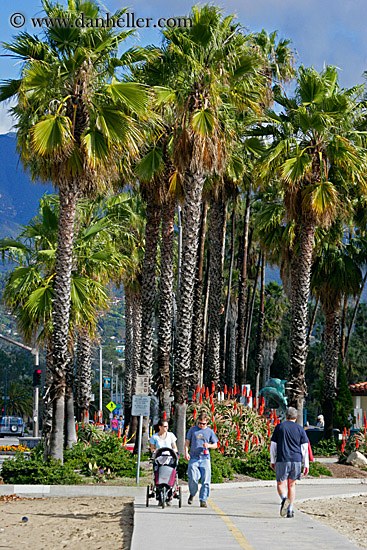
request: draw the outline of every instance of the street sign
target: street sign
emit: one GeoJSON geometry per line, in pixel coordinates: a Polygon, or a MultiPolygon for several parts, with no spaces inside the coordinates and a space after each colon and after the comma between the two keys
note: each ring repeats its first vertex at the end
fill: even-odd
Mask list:
{"type": "Polygon", "coordinates": [[[115,403],[112,401],[110,401],[106,406],[109,411],[112,412],[116,407],[115,403]]]}
{"type": "Polygon", "coordinates": [[[149,376],[141,375],[137,375],[136,380],[135,396],[136,395],[147,396],[149,393],[149,376]]]}
{"type": "Polygon", "coordinates": [[[133,395],[132,402],[132,413],[131,411],[132,416],[149,416],[150,412],[150,397],[148,396],[133,395]]]}
{"type": "Polygon", "coordinates": [[[109,377],[104,377],[103,386],[105,388],[111,388],[111,378],[109,377]]]}

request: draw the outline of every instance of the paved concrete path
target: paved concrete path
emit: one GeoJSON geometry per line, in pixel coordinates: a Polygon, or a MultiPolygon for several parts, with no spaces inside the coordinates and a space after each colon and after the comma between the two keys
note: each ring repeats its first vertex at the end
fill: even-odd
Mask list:
{"type": "MultiPolygon", "coordinates": [[[[206,550],[285,550],[289,549],[304,550],[355,550],[359,548],[334,530],[318,522],[307,515],[295,510],[295,517],[291,519],[279,517],[279,500],[275,486],[243,487],[223,486],[219,488],[213,486],[207,509],[200,508],[197,496],[192,506],[187,505],[187,491],[183,495],[183,507],[179,509],[176,501],[171,507],[162,510],[153,500],[147,509],[145,499],[140,497],[135,498],[135,507],[134,530],[131,550],[142,550],[147,547],[151,550],[191,550],[199,548],[206,550]]],[[[332,484],[311,483],[309,479],[307,483],[300,482],[297,487],[297,500],[342,495],[347,496],[367,494],[367,485],[350,481],[334,480],[332,484]]]]}

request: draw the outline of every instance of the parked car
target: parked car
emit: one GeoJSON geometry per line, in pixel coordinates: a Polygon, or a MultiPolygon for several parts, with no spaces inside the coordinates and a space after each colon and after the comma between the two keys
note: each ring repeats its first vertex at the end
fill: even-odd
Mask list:
{"type": "Polygon", "coordinates": [[[0,426],[0,437],[4,437],[5,435],[24,436],[24,423],[22,418],[17,416],[5,416],[1,417],[0,426]]]}

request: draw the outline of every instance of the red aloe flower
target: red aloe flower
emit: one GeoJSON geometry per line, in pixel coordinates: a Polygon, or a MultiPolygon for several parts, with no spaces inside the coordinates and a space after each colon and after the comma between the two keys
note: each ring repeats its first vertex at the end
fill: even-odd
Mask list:
{"type": "MultiPolygon", "coordinates": [[[[217,431],[217,425],[215,422],[214,425],[213,430],[215,434],[217,431]]],[[[219,440],[218,442],[218,447],[219,445],[219,440]]]]}
{"type": "Polygon", "coordinates": [[[200,394],[199,403],[200,404],[202,404],[202,394],[200,394]]]}
{"type": "Polygon", "coordinates": [[[357,450],[359,447],[359,441],[360,440],[356,439],[356,446],[355,444],[357,450]]]}
{"type": "Polygon", "coordinates": [[[192,398],[193,402],[196,402],[196,394],[194,389],[193,393],[193,397],[192,398]]]}
{"type": "Polygon", "coordinates": [[[227,385],[225,384],[224,388],[224,392],[225,396],[226,396],[228,392],[227,385]]]}
{"type": "Polygon", "coordinates": [[[223,455],[224,452],[223,443],[221,446],[221,452],[223,455]]]}
{"type": "Polygon", "coordinates": [[[200,391],[200,387],[198,383],[196,390],[196,394],[199,395],[200,391]]]}
{"type": "Polygon", "coordinates": [[[234,405],[234,410],[238,411],[237,410],[237,403],[235,400],[234,405]]]}
{"type": "Polygon", "coordinates": [[[209,399],[209,392],[208,388],[206,389],[205,398],[208,399],[209,399]]]}
{"type": "Polygon", "coordinates": [[[214,413],[215,409],[215,407],[214,403],[212,403],[211,408],[212,413],[214,413]]]}
{"type": "Polygon", "coordinates": [[[197,416],[197,411],[198,410],[194,409],[193,414],[193,419],[195,420],[197,416]]]}
{"type": "Polygon", "coordinates": [[[248,442],[246,439],[245,446],[245,451],[247,454],[248,450],[248,442]]]}
{"type": "Polygon", "coordinates": [[[163,420],[166,420],[167,418],[166,412],[164,410],[163,412],[163,420]]]}
{"type": "Polygon", "coordinates": [[[211,394],[210,399],[210,404],[213,404],[213,394],[211,394]]]}
{"type": "Polygon", "coordinates": [[[215,384],[216,383],[212,382],[211,389],[211,393],[214,393],[215,391],[215,384]]]}
{"type": "Polygon", "coordinates": [[[225,447],[228,448],[228,441],[226,438],[225,443],[225,447]]]}

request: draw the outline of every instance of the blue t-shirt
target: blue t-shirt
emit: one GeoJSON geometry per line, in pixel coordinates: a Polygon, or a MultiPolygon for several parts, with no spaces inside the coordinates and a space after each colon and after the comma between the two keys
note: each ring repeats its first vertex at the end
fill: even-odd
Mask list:
{"type": "Polygon", "coordinates": [[[308,443],[308,439],[305,430],[299,425],[294,422],[288,420],[280,424],[278,424],[274,430],[271,440],[277,444],[277,455],[276,462],[302,462],[302,457],[301,444],[308,443]]]}
{"type": "Polygon", "coordinates": [[[217,443],[218,439],[216,435],[212,429],[208,427],[201,429],[197,426],[195,426],[190,428],[187,434],[186,439],[190,441],[190,456],[193,458],[205,458],[210,459],[210,454],[205,455],[203,452],[204,449],[203,444],[206,443],[217,443]]]}

